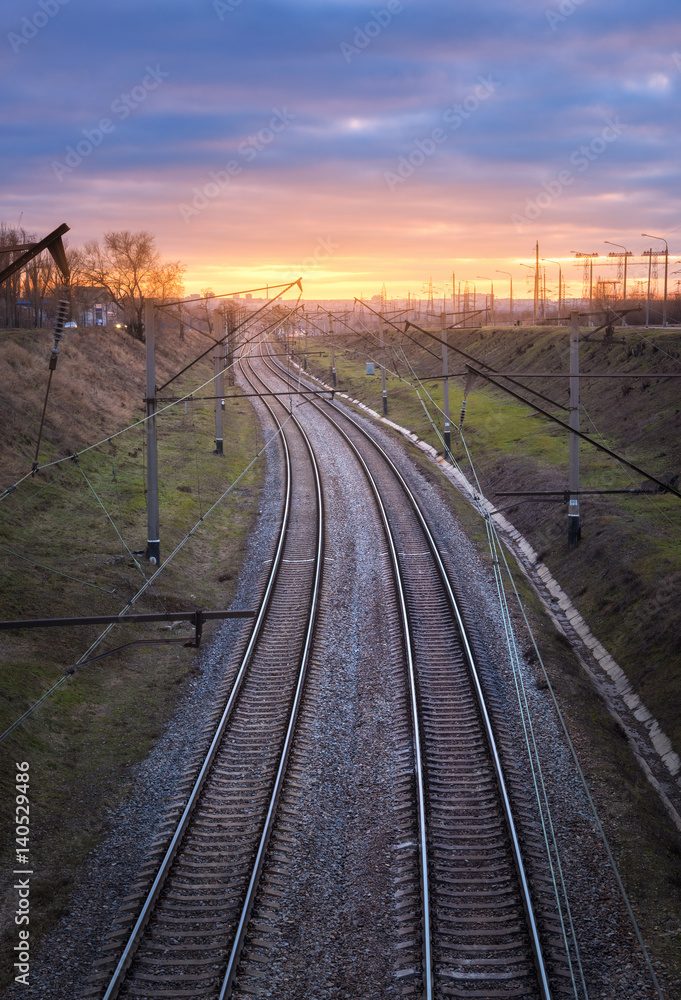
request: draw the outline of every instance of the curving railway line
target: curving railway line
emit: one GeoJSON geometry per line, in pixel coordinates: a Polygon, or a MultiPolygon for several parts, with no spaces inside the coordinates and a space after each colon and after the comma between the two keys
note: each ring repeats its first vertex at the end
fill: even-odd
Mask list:
{"type": "MultiPolygon", "coordinates": [[[[280,904],[299,858],[282,803],[288,786],[306,779],[291,763],[294,746],[306,739],[303,707],[320,624],[318,612],[324,577],[324,469],[315,452],[313,427],[323,424],[338,448],[346,450],[383,537],[391,587],[381,598],[398,627],[393,638],[403,687],[401,767],[393,836],[399,847],[391,921],[395,945],[393,964],[395,995],[473,998],[522,997],[532,1000],[583,995],[576,984],[576,956],[564,933],[565,914],[550,889],[553,877],[533,799],[514,763],[495,701],[478,663],[475,639],[432,532],[415,496],[389,456],[348,412],[331,401],[304,394],[264,402],[281,441],[286,483],[279,534],[255,623],[237,651],[237,664],[209,733],[151,849],[148,864],[114,922],[84,997],[129,998],[269,996],[267,948],[279,934],[280,904]]],[[[241,375],[252,387],[283,393],[313,390],[264,351],[260,360],[241,361],[241,375]]]]}

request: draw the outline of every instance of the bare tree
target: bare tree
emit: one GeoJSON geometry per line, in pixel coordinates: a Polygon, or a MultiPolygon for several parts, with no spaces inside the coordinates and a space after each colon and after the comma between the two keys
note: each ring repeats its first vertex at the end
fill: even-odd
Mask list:
{"type": "Polygon", "coordinates": [[[45,251],[30,261],[25,267],[23,289],[24,298],[30,302],[33,310],[35,327],[42,327],[46,312],[46,300],[51,297],[58,298],[58,290],[62,284],[61,276],[49,252],[45,251]]]}
{"type": "Polygon", "coordinates": [[[195,302],[188,302],[184,307],[193,324],[197,325],[197,329],[204,329],[210,337],[214,337],[214,308],[215,304],[210,301],[215,298],[215,294],[211,288],[206,288],[201,290],[201,298],[195,302]]]}
{"type": "Polygon", "coordinates": [[[182,277],[185,267],[179,262],[162,262],[159,252],[155,249],[155,235],[145,231],[137,232],[122,231],[105,233],[101,247],[98,241],[89,241],[80,253],[79,268],[79,278],[82,284],[102,287],[124,314],[130,334],[143,341],[143,302],[145,297],[154,297],[162,301],[182,295],[182,277]]]}
{"type": "MultiPolygon", "coordinates": [[[[3,303],[4,311],[4,325],[8,328],[16,327],[18,323],[18,311],[17,304],[19,300],[21,291],[22,273],[17,272],[0,285],[0,299],[3,303]]],[[[4,250],[14,247],[23,246],[36,240],[35,236],[29,234],[21,227],[12,227],[3,222],[0,225],[0,247],[4,250]]],[[[0,263],[3,267],[11,263],[21,255],[21,249],[10,252],[0,254],[0,263]]]]}

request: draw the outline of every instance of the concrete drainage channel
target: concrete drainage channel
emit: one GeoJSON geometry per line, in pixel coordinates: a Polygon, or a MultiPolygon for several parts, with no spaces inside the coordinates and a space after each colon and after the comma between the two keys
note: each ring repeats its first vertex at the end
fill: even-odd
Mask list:
{"type": "Polygon", "coordinates": [[[568,597],[529,543],[514,527],[470,482],[457,468],[447,461],[430,445],[408,429],[382,416],[376,411],[345,393],[340,392],[308,372],[295,362],[290,362],[305,376],[361,410],[364,414],[396,431],[421,450],[481,515],[490,516],[499,535],[533,588],[557,630],[564,635],[608,710],[621,728],[648,781],[657,793],[674,824],[681,832],[681,759],[657,721],[633,689],[624,672],[593,634],[568,597]]]}

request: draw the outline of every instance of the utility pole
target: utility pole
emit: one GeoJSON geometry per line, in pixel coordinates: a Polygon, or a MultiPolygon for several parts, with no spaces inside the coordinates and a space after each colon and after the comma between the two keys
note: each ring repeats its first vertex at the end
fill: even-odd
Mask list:
{"type": "Polygon", "coordinates": [[[451,461],[451,435],[450,412],[448,368],[448,353],[447,342],[446,313],[443,311],[441,319],[441,337],[443,341],[442,348],[443,370],[443,395],[444,429],[445,461],[451,461]]]}
{"type": "Polygon", "coordinates": [[[304,343],[304,370],[307,371],[308,367],[308,320],[306,312],[303,309],[304,320],[305,324],[304,343]]]}
{"type": "Polygon", "coordinates": [[[649,329],[650,308],[651,286],[652,258],[653,251],[651,247],[648,253],[649,257],[648,280],[646,314],[646,329],[649,329]]]}
{"type": "Polygon", "coordinates": [[[236,339],[235,328],[238,324],[234,313],[230,307],[228,312],[228,307],[224,307],[222,311],[222,335],[225,339],[225,367],[227,370],[227,383],[230,387],[234,385],[234,362],[235,340],[236,339]]]}
{"type": "MultiPolygon", "coordinates": [[[[668,276],[668,243],[665,238],[654,236],[651,234],[642,234],[644,237],[657,239],[665,243],[665,260],[664,283],[663,311],[662,320],[663,329],[667,327],[667,298],[668,276]]],[[[651,250],[651,258],[652,256],[652,248],[651,250]]]]}
{"type": "Polygon", "coordinates": [[[214,349],[214,368],[215,372],[214,389],[216,397],[215,402],[215,437],[216,445],[215,454],[223,457],[223,442],[222,409],[224,402],[224,364],[225,346],[224,342],[225,330],[225,322],[224,315],[221,311],[216,313],[216,321],[218,337],[218,341],[214,349]]]}
{"type": "Polygon", "coordinates": [[[542,271],[542,287],[541,306],[541,310],[542,320],[544,320],[546,315],[546,270],[545,267],[542,271]]]}
{"type": "Polygon", "coordinates": [[[558,315],[560,316],[563,303],[562,296],[562,268],[560,262],[553,259],[541,259],[544,261],[552,262],[557,264],[559,270],[558,287],[558,315]]]}
{"type": "Polygon", "coordinates": [[[569,444],[569,502],[568,525],[568,550],[572,550],[578,545],[581,535],[579,507],[579,436],[571,431],[579,431],[579,313],[574,310],[571,314],[570,335],[570,392],[569,425],[571,429],[569,444]]]}
{"type": "Polygon", "coordinates": [[[539,297],[539,283],[540,279],[539,270],[539,253],[538,240],[536,243],[534,283],[534,315],[533,319],[534,325],[537,325],[538,319],[539,297]]]}
{"type": "Polygon", "coordinates": [[[146,557],[151,564],[160,565],[160,533],[159,510],[156,411],[155,344],[155,299],[147,298],[144,302],[144,313],[146,356],[146,404],[147,486],[147,542],[146,557]]]}
{"type": "Polygon", "coordinates": [[[380,339],[381,361],[382,387],[382,413],[384,417],[388,415],[387,388],[386,383],[385,356],[385,328],[381,323],[380,328],[380,339]]]}
{"type": "MultiPolygon", "coordinates": [[[[332,341],[331,346],[331,370],[332,386],[335,388],[337,384],[337,379],[335,361],[335,346],[332,341]]],[[[333,316],[329,312],[329,334],[331,339],[333,339],[334,332],[333,327],[333,316]]]]}

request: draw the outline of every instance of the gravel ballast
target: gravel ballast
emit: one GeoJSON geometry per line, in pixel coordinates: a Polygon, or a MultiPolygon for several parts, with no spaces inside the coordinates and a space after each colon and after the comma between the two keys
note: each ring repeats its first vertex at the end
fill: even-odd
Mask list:
{"type": "MultiPolygon", "coordinates": [[[[389,585],[384,542],[376,509],[369,504],[357,463],[332,429],[308,405],[297,410],[317,447],[322,472],[328,530],[320,622],[301,720],[301,738],[295,749],[282,805],[295,857],[277,919],[277,942],[270,949],[266,977],[250,977],[247,963],[235,996],[271,996],[287,1000],[354,1000],[402,995],[410,986],[394,976],[399,965],[392,911],[395,895],[395,803],[391,785],[400,765],[397,726],[402,705],[394,619],[382,596],[389,585]]],[[[212,692],[233,667],[230,651],[241,624],[226,623],[197,657],[198,672],[161,740],[133,777],[135,795],[110,817],[112,833],[94,853],[62,921],[31,961],[31,987],[10,987],[6,998],[78,996],[102,937],[143,860],[146,847],[192,754],[194,735],[202,729],[213,707],[212,692]]],[[[655,995],[622,905],[586,799],[547,691],[538,686],[535,666],[521,662],[522,676],[530,703],[582,957],[584,975],[592,1000],[652,1000],[655,995]]],[[[482,623],[480,640],[493,673],[492,682],[521,757],[524,742],[502,617],[495,582],[441,494],[391,437],[364,418],[359,418],[388,452],[418,496],[442,549],[447,568],[482,623]]],[[[268,449],[267,479],[260,506],[261,513],[238,586],[233,607],[251,606],[258,594],[273,543],[280,502],[281,466],[274,447],[268,449]]]]}

